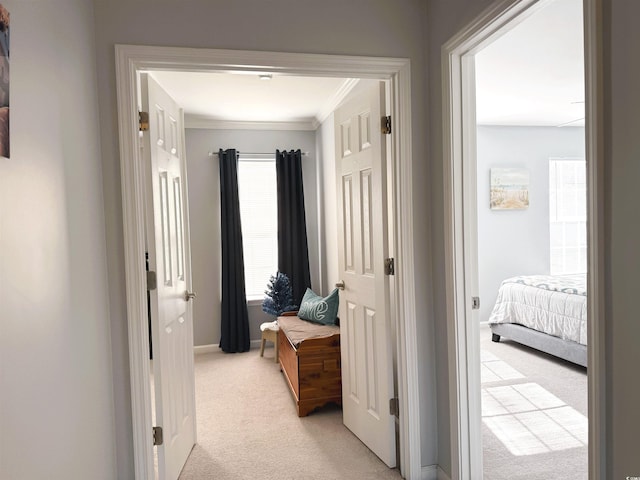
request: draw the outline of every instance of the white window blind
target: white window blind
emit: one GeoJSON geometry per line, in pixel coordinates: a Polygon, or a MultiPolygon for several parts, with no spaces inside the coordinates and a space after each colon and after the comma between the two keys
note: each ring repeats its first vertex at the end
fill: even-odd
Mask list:
{"type": "Polygon", "coordinates": [[[238,162],[238,175],[239,197],[243,239],[246,296],[248,300],[255,299],[262,299],[270,276],[276,273],[278,267],[277,248],[277,208],[275,156],[270,157],[246,159],[241,155],[238,162]]]}
{"type": "Polygon", "coordinates": [[[586,162],[581,159],[557,159],[551,158],[549,165],[550,219],[551,274],[585,273],[587,269],[586,214],[586,162]]]}

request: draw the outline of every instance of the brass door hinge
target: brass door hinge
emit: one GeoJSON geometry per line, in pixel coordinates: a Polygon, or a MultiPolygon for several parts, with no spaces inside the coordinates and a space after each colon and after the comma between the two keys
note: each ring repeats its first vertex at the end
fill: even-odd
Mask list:
{"type": "Polygon", "coordinates": [[[139,130],[144,132],[149,130],[149,113],[147,112],[139,112],[139,130]]]}
{"type": "Polygon", "coordinates": [[[151,291],[157,289],[157,276],[155,271],[147,271],[146,274],[147,286],[147,290],[151,291]]]}
{"type": "Polygon", "coordinates": [[[158,446],[163,444],[163,431],[162,427],[155,426],[157,427],[153,427],[153,444],[154,446],[158,446]]]}
{"type": "Polygon", "coordinates": [[[381,120],[381,130],[383,134],[390,135],[392,131],[392,125],[391,116],[383,116],[381,120]]]}
{"type": "Polygon", "coordinates": [[[394,415],[395,417],[399,418],[399,400],[396,396],[395,398],[391,398],[389,402],[390,415],[394,415]]]}
{"type": "Polygon", "coordinates": [[[394,258],[386,258],[384,262],[384,271],[385,275],[395,275],[395,263],[394,258]]]}

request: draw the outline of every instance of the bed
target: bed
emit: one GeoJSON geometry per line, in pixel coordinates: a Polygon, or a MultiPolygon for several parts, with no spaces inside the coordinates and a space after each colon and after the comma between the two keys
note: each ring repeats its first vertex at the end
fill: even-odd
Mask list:
{"type": "Polygon", "coordinates": [[[543,275],[516,276],[504,280],[500,287],[495,305],[489,319],[493,342],[499,342],[503,336],[509,339],[585,367],[587,366],[587,317],[586,274],[581,274],[552,276],[543,275]]]}
{"type": "Polygon", "coordinates": [[[333,325],[321,325],[302,320],[295,316],[279,316],[278,321],[279,328],[278,335],[278,357],[281,368],[293,395],[296,408],[299,417],[305,416],[314,410],[329,403],[342,404],[341,362],[340,343],[340,327],[333,325]]]}

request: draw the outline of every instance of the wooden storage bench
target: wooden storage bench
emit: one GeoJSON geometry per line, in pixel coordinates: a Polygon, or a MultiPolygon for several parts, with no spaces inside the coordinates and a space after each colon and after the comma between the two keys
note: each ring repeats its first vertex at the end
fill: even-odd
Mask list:
{"type": "Polygon", "coordinates": [[[315,409],[331,402],[342,405],[342,397],[340,345],[340,330],[338,326],[324,326],[302,320],[295,316],[283,316],[278,318],[279,329],[278,336],[278,349],[279,363],[293,395],[299,417],[305,416],[315,409]]]}

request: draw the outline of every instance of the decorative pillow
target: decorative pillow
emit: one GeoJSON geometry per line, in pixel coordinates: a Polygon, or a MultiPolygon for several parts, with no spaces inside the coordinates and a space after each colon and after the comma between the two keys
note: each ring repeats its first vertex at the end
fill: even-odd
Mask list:
{"type": "Polygon", "coordinates": [[[338,288],[334,289],[327,297],[321,297],[308,288],[307,289],[302,300],[298,313],[298,317],[302,319],[327,325],[332,325],[336,324],[339,303],[338,288]]]}

